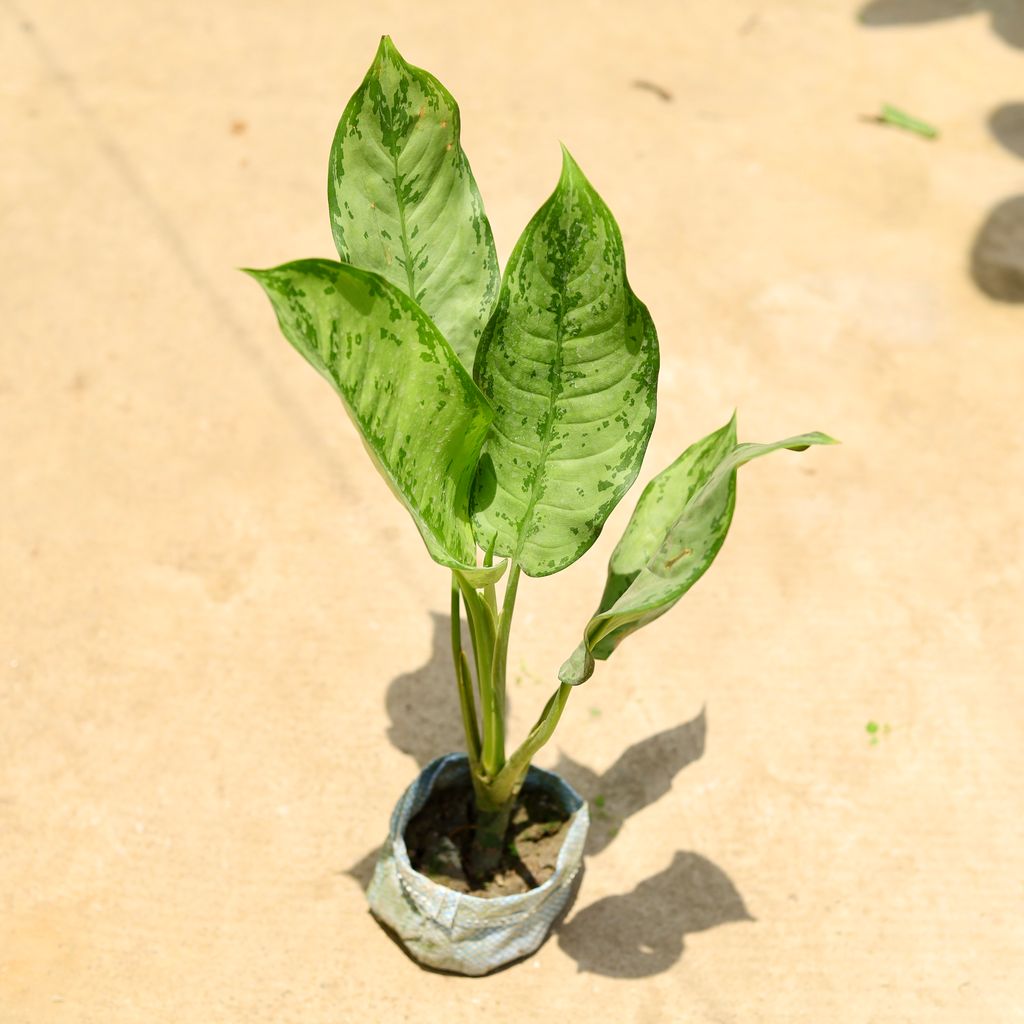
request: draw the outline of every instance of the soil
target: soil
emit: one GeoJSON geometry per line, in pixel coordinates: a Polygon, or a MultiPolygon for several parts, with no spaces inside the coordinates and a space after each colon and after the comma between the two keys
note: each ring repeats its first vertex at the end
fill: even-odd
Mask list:
{"type": "Polygon", "coordinates": [[[554,872],[570,816],[554,797],[539,789],[524,790],[517,801],[511,820],[506,848],[497,870],[492,876],[480,879],[470,878],[465,867],[469,862],[469,851],[473,835],[473,791],[457,787],[434,790],[425,805],[406,827],[405,840],[412,866],[433,881],[460,892],[488,898],[524,893],[548,880],[554,872]]]}

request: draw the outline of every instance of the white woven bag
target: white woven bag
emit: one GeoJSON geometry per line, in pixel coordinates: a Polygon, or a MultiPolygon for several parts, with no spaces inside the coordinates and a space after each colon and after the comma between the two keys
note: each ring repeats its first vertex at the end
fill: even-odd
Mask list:
{"type": "Polygon", "coordinates": [[[554,796],[571,815],[553,875],[541,885],[525,893],[495,898],[483,898],[460,893],[434,882],[412,868],[404,841],[405,827],[424,805],[433,789],[458,785],[469,786],[468,760],[464,754],[448,754],[430,763],[406,791],[392,814],[388,838],[382,850],[367,894],[373,914],[391,929],[413,958],[427,966],[475,977],[534,952],[541,945],[554,921],[567,905],[573,893],[576,878],[583,862],[583,849],[589,822],[587,803],[558,775],[531,766],[523,786],[542,788],[554,796]]]}

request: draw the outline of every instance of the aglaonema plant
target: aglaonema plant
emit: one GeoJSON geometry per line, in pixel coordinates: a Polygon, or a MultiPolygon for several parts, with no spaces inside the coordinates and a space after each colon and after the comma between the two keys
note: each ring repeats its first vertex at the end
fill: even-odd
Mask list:
{"type": "Polygon", "coordinates": [[[532,758],[551,737],[571,693],[628,635],[668,611],[706,571],[721,547],[733,517],[738,467],[771,451],[834,443],[817,431],[766,445],[737,443],[735,418],[689,448],[646,486],[610,561],[605,590],[578,646],[558,672],[559,683],[525,739],[509,751],[506,732],[506,667],[513,613],[521,576],[542,577],[564,570],[588,550],[637,475],[655,422],[659,349],[653,321],[627,280],[620,230],[608,208],[564,147],[559,183],[522,232],[502,275],[481,197],[460,142],[460,110],[436,77],[406,63],[386,36],[359,88],[344,109],[330,152],[328,186],[330,221],[340,261],[309,259],[249,273],[265,288],[286,338],[337,391],[380,472],[412,517],[432,558],[451,572],[451,649],[475,799],[475,828],[469,867],[471,877],[486,878],[501,858],[512,809],[532,758]]]}

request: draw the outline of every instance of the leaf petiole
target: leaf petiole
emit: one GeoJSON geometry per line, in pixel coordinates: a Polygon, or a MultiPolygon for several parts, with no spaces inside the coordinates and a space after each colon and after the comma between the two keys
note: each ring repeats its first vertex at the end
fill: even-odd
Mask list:
{"type": "Polygon", "coordinates": [[[470,666],[462,647],[460,596],[458,583],[453,575],[451,591],[451,635],[453,662],[460,701],[460,707],[467,746],[467,752],[474,770],[478,767],[481,752],[480,736],[470,666]]]}

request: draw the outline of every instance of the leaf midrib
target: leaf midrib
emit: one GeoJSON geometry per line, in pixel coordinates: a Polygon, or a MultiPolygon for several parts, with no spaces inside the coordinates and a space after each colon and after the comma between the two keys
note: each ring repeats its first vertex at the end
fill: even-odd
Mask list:
{"type": "Polygon", "coordinates": [[[407,230],[405,208],[401,192],[401,184],[403,176],[399,170],[398,153],[392,153],[392,162],[394,173],[392,181],[397,206],[403,251],[403,262],[406,272],[409,289],[409,295],[414,301],[418,301],[416,293],[410,243],[407,230]]]}
{"type": "Polygon", "coordinates": [[[555,320],[555,358],[551,365],[551,377],[552,385],[548,398],[548,409],[545,417],[543,442],[538,456],[536,476],[530,490],[530,497],[522,519],[514,560],[520,563],[522,552],[527,540],[527,529],[539,500],[542,481],[546,474],[545,469],[552,438],[563,360],[563,350],[566,282],[559,282],[558,295],[558,307],[555,320]]]}

